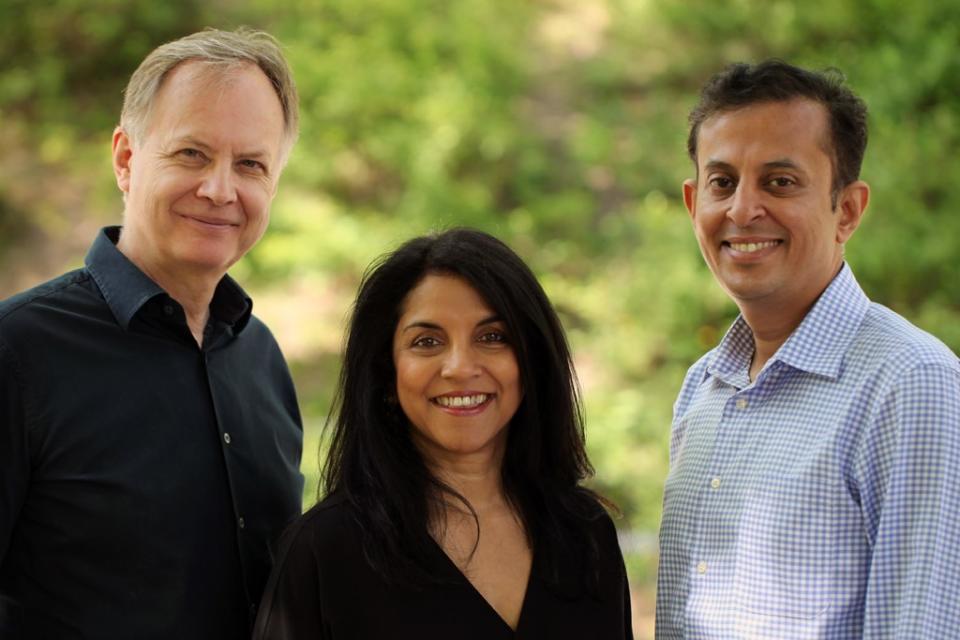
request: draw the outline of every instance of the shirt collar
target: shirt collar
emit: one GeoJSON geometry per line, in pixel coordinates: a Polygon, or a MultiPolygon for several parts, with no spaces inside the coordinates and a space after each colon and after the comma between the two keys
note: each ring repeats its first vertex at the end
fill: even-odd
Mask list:
{"type": "MultiPolygon", "coordinates": [[[[116,244],[119,239],[121,226],[110,226],[102,229],[98,234],[85,259],[86,267],[99,288],[107,304],[120,326],[126,330],[135,314],[150,300],[166,292],[117,249],[116,244]]],[[[237,335],[246,325],[252,312],[252,301],[240,286],[226,274],[217,285],[210,306],[211,316],[232,326],[237,335]]]]}
{"type": "MultiPolygon", "coordinates": [[[[766,366],[778,361],[797,369],[835,379],[839,376],[844,357],[868,310],[870,301],[857,282],[849,266],[845,262],[840,270],[799,325],[769,361],[766,366]]],[[[708,367],[708,373],[738,387],[749,385],[748,372],[754,349],[753,334],[743,317],[739,316],[716,349],[712,363],[708,367]]]]}
{"type": "Polygon", "coordinates": [[[252,312],[252,300],[234,279],[225,274],[216,287],[210,306],[211,315],[215,318],[224,322],[232,327],[235,334],[239,334],[248,323],[252,312]]]}

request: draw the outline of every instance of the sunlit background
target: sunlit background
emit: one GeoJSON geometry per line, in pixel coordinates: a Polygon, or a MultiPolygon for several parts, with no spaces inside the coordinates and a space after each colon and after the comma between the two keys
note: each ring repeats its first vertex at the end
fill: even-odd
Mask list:
{"type": "Polygon", "coordinates": [[[908,3],[879,0],[730,1],[682,0],[343,0],[305,1],[3,0],[0,17],[0,298],[79,265],[99,226],[120,222],[121,202],[110,169],[109,144],[126,80],[147,52],[164,42],[207,26],[230,28],[244,24],[266,29],[284,42],[302,97],[303,133],[283,179],[267,237],[232,272],[255,297],[255,312],[272,327],[292,367],[305,419],[305,506],[315,500],[319,437],[336,378],[343,326],[359,279],[369,261],[411,236],[453,225],[477,226],[506,240],[535,268],[569,331],[585,397],[589,451],[598,473],[592,484],[622,507],[620,528],[633,588],[637,638],[652,638],[657,529],[673,399],[686,368],[720,338],[736,312],[702,264],[680,197],[679,183],[692,172],[685,154],[686,115],[703,80],[729,62],[775,56],[810,67],[838,66],[871,107],[871,139],[863,176],[873,187],[872,206],[847,255],[867,292],[960,350],[960,196],[954,180],[960,178],[960,3],[954,0],[908,3]]]}

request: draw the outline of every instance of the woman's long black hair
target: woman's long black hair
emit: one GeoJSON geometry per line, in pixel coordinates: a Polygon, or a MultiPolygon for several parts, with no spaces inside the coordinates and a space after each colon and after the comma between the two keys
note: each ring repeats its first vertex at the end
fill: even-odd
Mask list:
{"type": "Polygon", "coordinates": [[[586,530],[588,522],[599,517],[606,502],[579,484],[594,473],[586,455],[579,393],[565,334],[548,298],[527,265],[505,244],[484,232],[459,228],[410,240],[372,265],[363,279],[352,314],[335,404],[327,425],[330,445],[323,471],[323,490],[342,496],[362,532],[364,553],[370,565],[390,583],[413,584],[432,581],[426,567],[432,544],[427,531],[445,496],[471,505],[430,473],[411,438],[409,424],[395,400],[396,373],[392,356],[394,334],[406,296],[428,274],[456,275],[469,283],[504,322],[519,366],[523,391],[522,401],[510,424],[502,474],[504,493],[524,524],[529,542],[549,581],[558,585],[573,565],[579,582],[595,565],[597,550],[586,530]]]}

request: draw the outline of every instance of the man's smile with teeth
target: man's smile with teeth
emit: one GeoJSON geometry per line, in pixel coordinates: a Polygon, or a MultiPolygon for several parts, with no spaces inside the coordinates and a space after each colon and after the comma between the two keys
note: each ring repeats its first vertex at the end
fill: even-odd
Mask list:
{"type": "Polygon", "coordinates": [[[439,396],[433,399],[433,402],[443,407],[460,408],[470,408],[478,406],[484,403],[491,396],[488,394],[475,394],[464,396],[439,396]]]}
{"type": "Polygon", "coordinates": [[[769,240],[771,241],[753,242],[744,243],[734,242],[727,242],[728,246],[737,251],[747,253],[751,253],[763,249],[775,246],[780,244],[781,240],[769,240]]]}

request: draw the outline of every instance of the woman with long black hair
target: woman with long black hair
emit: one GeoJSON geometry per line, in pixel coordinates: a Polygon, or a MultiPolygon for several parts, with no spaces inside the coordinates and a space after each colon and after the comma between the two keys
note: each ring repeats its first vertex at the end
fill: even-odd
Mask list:
{"type": "Polygon", "coordinates": [[[604,499],[579,484],[593,473],[586,455],[577,385],[565,336],[552,306],[531,271],[513,251],[492,236],[474,230],[456,229],[410,241],[372,267],[361,285],[349,329],[323,477],[326,497],[288,530],[259,612],[254,638],[276,640],[363,638],[631,638],[630,602],[622,557],[604,499]]]}

